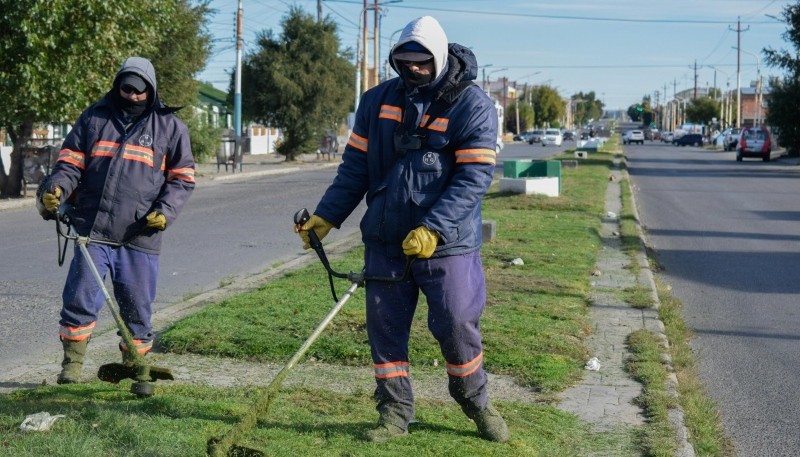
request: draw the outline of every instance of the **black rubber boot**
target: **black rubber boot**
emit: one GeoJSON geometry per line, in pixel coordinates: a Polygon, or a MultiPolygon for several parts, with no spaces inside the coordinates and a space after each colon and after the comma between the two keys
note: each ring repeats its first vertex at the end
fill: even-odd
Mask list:
{"type": "Polygon", "coordinates": [[[62,362],[62,370],[57,379],[57,384],[68,384],[79,383],[83,364],[89,341],[89,338],[79,341],[61,339],[64,352],[64,358],[62,362]]]}

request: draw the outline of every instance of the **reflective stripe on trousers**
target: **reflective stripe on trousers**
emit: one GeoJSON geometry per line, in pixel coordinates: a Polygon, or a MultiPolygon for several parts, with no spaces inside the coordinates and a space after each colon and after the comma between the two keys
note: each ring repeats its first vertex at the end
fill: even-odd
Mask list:
{"type": "MultiPolygon", "coordinates": [[[[483,411],[488,401],[486,374],[482,366],[483,353],[479,323],[486,301],[485,279],[479,251],[462,255],[416,260],[412,266],[411,277],[400,283],[367,281],[366,292],[367,328],[376,375],[376,396],[379,411],[390,408],[403,417],[406,423],[414,416],[413,395],[408,370],[408,345],[410,330],[420,291],[426,296],[428,307],[428,328],[439,343],[447,367],[450,395],[464,408],[475,411],[483,411]]],[[[400,276],[404,270],[406,258],[391,258],[368,248],[364,254],[367,276],[400,276]]]]}

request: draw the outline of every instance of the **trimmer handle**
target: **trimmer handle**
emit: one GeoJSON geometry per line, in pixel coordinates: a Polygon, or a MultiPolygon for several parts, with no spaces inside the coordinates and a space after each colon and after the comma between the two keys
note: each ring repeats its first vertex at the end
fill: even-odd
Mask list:
{"type": "MultiPolygon", "coordinates": [[[[294,223],[297,231],[299,232],[304,224],[308,222],[311,216],[306,208],[302,208],[302,209],[296,212],[294,216],[294,223]]],[[[308,231],[310,242],[311,247],[316,250],[322,246],[319,238],[313,229],[308,231]]]]}

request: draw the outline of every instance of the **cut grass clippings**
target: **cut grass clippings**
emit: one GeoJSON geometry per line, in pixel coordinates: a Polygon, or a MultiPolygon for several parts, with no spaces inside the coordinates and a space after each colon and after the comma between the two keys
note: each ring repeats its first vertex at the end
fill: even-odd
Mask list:
{"type": "MultiPolygon", "coordinates": [[[[497,238],[482,247],[488,294],[482,325],[487,372],[510,375],[520,384],[546,394],[559,392],[579,380],[587,355],[585,340],[592,329],[586,311],[590,277],[600,245],[598,234],[612,155],[594,152],[576,168],[562,169],[561,197],[501,194],[493,187],[484,199],[484,219],[497,221],[497,238]],[[521,258],[525,265],[511,266],[511,259],[521,258]]],[[[408,438],[380,445],[363,442],[359,434],[376,422],[373,398],[368,392],[341,393],[297,387],[281,390],[263,421],[239,444],[263,450],[269,456],[323,455],[338,456],[416,455],[421,456],[524,456],[639,455],[634,431],[596,433],[575,417],[547,405],[510,401],[494,401],[512,429],[512,440],[504,446],[482,440],[454,402],[425,399],[417,401],[417,419],[408,438]]],[[[0,396],[0,455],[203,456],[207,439],[224,434],[244,415],[261,390],[254,387],[227,389],[192,385],[158,384],[155,397],[139,400],[127,393],[128,385],[92,383],[73,386],[43,387],[0,396]],[[41,411],[67,415],[45,434],[21,434],[15,431],[26,415],[41,411]]],[[[323,267],[316,263],[269,282],[257,290],[223,300],[181,320],[159,336],[160,348],[177,353],[192,353],[282,364],[296,351],[334,303],[323,267]]],[[[305,356],[331,364],[370,367],[371,363],[365,325],[363,290],[358,290],[305,356]]],[[[411,330],[411,370],[439,370],[446,383],[439,347],[427,329],[426,303],[422,296],[411,330]]],[[[358,249],[333,261],[337,271],[361,270],[363,251],[358,249]]],[[[339,295],[350,284],[337,280],[339,295]]],[[[330,383],[347,383],[349,379],[331,379],[330,383]]]]}

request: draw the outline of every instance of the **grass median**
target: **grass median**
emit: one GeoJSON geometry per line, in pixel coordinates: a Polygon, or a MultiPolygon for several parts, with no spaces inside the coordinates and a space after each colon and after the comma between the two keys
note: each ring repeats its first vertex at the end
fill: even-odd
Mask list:
{"type": "MultiPolygon", "coordinates": [[[[579,167],[562,169],[562,195],[557,198],[504,194],[492,188],[484,200],[484,219],[497,221],[497,237],[482,249],[489,298],[482,322],[486,370],[494,375],[510,378],[525,391],[535,393],[535,402],[499,395],[494,402],[508,420],[513,440],[501,446],[481,440],[454,402],[445,396],[418,392],[417,416],[408,438],[381,445],[362,442],[359,434],[377,420],[370,389],[346,387],[356,385],[348,368],[371,368],[364,318],[364,292],[359,290],[310,349],[302,364],[344,368],[325,371],[323,385],[285,387],[270,406],[269,412],[241,443],[272,456],[316,455],[345,456],[417,455],[422,456],[523,456],[639,455],[636,429],[597,433],[588,424],[550,405],[552,396],[579,380],[588,352],[584,341],[592,329],[586,313],[591,277],[600,247],[598,232],[604,210],[604,197],[613,156],[601,152],[579,162],[579,167]],[[510,263],[519,257],[524,265],[510,263]]],[[[96,382],[82,385],[37,388],[0,396],[0,454],[13,456],[42,455],[80,455],[181,456],[204,455],[207,439],[224,434],[241,418],[264,389],[246,385],[230,388],[174,383],[157,383],[156,396],[142,400],[132,399],[124,382],[120,387],[96,382]],[[19,434],[13,432],[26,415],[42,411],[67,415],[47,433],[19,434]]],[[[273,366],[285,363],[329,310],[332,300],[324,269],[318,263],[292,272],[251,292],[230,297],[174,324],[159,336],[159,345],[163,350],[221,360],[236,359],[273,366]]],[[[445,366],[437,345],[427,329],[424,297],[417,311],[411,335],[411,372],[414,378],[437,378],[446,386],[445,366]]],[[[333,260],[338,271],[361,270],[363,250],[357,249],[333,260]]],[[[348,286],[337,282],[340,293],[348,286]]]]}

